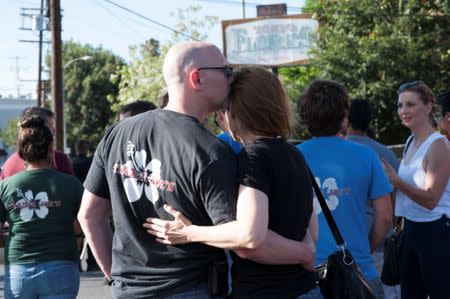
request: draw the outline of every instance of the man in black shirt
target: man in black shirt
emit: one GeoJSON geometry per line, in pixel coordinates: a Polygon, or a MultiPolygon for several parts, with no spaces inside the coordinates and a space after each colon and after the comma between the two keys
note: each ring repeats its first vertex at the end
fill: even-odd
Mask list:
{"type": "Polygon", "coordinates": [[[87,155],[89,150],[89,145],[87,141],[83,140],[79,140],[75,143],[74,147],[75,151],[75,155],[72,159],[71,161],[74,172],[76,177],[82,182],[84,182],[92,162],[92,157],[88,157],[87,155]]]}
{"type": "Polygon", "coordinates": [[[225,104],[233,71],[217,47],[203,42],[187,42],[173,46],[167,54],[163,68],[163,74],[169,91],[169,101],[164,110],[153,110],[117,123],[107,131],[96,151],[92,165],[85,182],[85,190],[78,218],[100,267],[112,284],[111,294],[113,298],[163,298],[178,294],[190,297],[193,293],[203,292],[207,296],[208,265],[213,261],[224,260],[223,250],[198,243],[175,246],[166,245],[156,242],[154,237],[146,233],[142,225],[147,217],[155,217],[169,220],[173,218],[163,208],[163,204],[169,204],[184,214],[197,225],[215,225],[233,220],[235,216],[237,189],[236,177],[237,173],[235,156],[230,149],[201,125],[207,115],[222,108],[225,104]],[[105,220],[112,208],[115,230],[113,242],[110,229],[105,220]]]}

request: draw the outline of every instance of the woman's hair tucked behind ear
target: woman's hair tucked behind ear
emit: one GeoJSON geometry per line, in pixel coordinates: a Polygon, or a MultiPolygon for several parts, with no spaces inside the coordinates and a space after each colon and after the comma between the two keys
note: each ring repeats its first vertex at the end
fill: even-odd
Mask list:
{"type": "Polygon", "coordinates": [[[23,160],[27,162],[34,162],[44,160],[48,158],[50,146],[53,142],[53,138],[50,130],[46,125],[45,121],[42,117],[38,116],[31,116],[27,118],[22,120],[18,122],[19,129],[19,133],[17,145],[18,153],[23,160]]]}

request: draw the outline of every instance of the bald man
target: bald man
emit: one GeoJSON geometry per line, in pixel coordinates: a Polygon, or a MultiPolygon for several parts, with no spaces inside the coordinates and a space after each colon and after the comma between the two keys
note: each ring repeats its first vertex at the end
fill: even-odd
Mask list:
{"type": "Polygon", "coordinates": [[[230,221],[235,218],[237,191],[236,179],[237,174],[235,154],[201,125],[207,115],[224,107],[232,77],[232,69],[218,48],[211,44],[200,42],[185,42],[173,46],[168,52],[164,62],[163,73],[168,88],[169,100],[166,108],[146,112],[132,118],[127,118],[116,124],[107,131],[96,151],[92,165],[84,184],[85,189],[78,217],[94,255],[101,269],[110,281],[112,298],[171,298],[176,295],[186,298],[210,298],[211,293],[221,295],[220,291],[208,290],[208,268],[222,263],[225,259],[223,250],[201,244],[189,244],[177,246],[163,245],[145,231],[142,225],[148,216],[168,220],[173,218],[164,209],[165,204],[172,206],[198,225],[214,225],[230,221]],[[112,209],[115,229],[113,238],[106,220],[112,209]]]}

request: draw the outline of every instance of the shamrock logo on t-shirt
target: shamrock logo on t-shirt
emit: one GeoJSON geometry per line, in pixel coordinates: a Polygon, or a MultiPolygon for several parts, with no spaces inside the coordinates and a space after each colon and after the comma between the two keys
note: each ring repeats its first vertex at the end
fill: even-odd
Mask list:
{"type": "Polygon", "coordinates": [[[127,160],[126,164],[127,173],[127,177],[124,181],[124,188],[129,202],[134,202],[140,199],[145,192],[146,198],[154,204],[159,199],[159,195],[157,187],[151,181],[159,180],[161,176],[161,162],[156,159],[151,160],[148,164],[146,164],[147,154],[145,150],[135,151],[135,146],[130,140],[127,145],[127,154],[130,160],[127,160]]]}
{"type": "Polygon", "coordinates": [[[46,217],[49,211],[47,205],[49,201],[48,196],[46,192],[38,192],[34,198],[33,193],[30,189],[24,193],[22,191],[20,188],[17,188],[16,192],[19,199],[15,204],[16,207],[20,209],[20,216],[22,220],[27,221],[31,219],[35,212],[38,217],[42,219],[46,217]]]}

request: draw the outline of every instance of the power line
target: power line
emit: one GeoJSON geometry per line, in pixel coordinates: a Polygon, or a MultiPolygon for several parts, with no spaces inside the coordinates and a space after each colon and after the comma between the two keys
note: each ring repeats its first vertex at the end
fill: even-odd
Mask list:
{"type": "Polygon", "coordinates": [[[95,0],[96,4],[103,8],[106,11],[112,16],[116,18],[121,21],[123,20],[124,24],[131,30],[143,38],[148,38],[145,36],[140,32],[137,31],[135,27],[131,26],[130,22],[142,26],[146,28],[150,28],[150,30],[154,30],[160,32],[164,32],[163,29],[158,28],[154,26],[148,25],[148,23],[144,23],[138,20],[132,16],[128,14],[126,15],[128,16],[122,15],[128,13],[122,11],[123,14],[117,14],[100,3],[100,0],[95,0]]]}
{"type": "Polygon", "coordinates": [[[189,35],[182,32],[176,30],[168,26],[158,22],[134,11],[125,7],[114,2],[109,0],[104,0],[107,2],[126,11],[135,15],[150,22],[167,29],[173,32],[189,38],[197,41],[199,40],[189,35]]]}
{"type": "Polygon", "coordinates": [[[136,34],[140,36],[142,38],[144,38],[143,34],[142,34],[133,28],[124,20],[118,15],[113,12],[109,9],[103,5],[101,4],[99,0],[95,0],[95,3],[103,9],[111,16],[115,18],[121,22],[126,26],[132,31],[136,34]]]}

